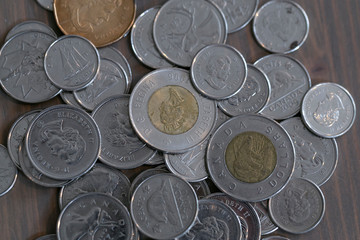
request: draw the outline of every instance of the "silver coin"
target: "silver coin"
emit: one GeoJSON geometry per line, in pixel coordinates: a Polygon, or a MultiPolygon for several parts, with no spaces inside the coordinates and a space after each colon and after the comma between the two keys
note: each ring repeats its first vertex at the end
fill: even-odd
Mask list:
{"type": "Polygon", "coordinates": [[[92,116],[99,127],[101,135],[101,150],[99,158],[105,164],[121,169],[130,169],[135,168],[143,164],[151,158],[155,154],[155,150],[150,148],[138,138],[131,125],[128,112],[129,106],[129,95],[119,95],[114,97],[109,98],[104,101],[93,111],[92,116]]]}
{"type": "Polygon", "coordinates": [[[127,76],[128,83],[127,91],[128,93],[131,86],[132,78],[132,73],[131,68],[127,60],[124,56],[120,51],[113,47],[108,47],[110,46],[106,47],[103,47],[98,49],[99,54],[101,58],[103,58],[111,60],[119,65],[125,72],[127,76]]]}
{"type": "Polygon", "coordinates": [[[0,197],[4,195],[10,191],[14,185],[16,181],[18,173],[17,167],[16,166],[11,159],[8,151],[6,147],[0,144],[0,197]]]}
{"type": "Polygon", "coordinates": [[[28,112],[23,115],[16,120],[13,124],[9,132],[7,140],[7,144],[9,153],[11,159],[17,167],[21,169],[20,167],[19,158],[19,147],[22,143],[24,139],[29,126],[34,117],[42,110],[34,110],[29,112],[28,112]]]}
{"type": "Polygon", "coordinates": [[[212,44],[214,45],[209,45],[203,48],[197,53],[192,62],[190,73],[191,73],[191,79],[196,89],[203,95],[212,99],[219,100],[228,98],[238,93],[242,87],[247,77],[247,66],[244,58],[239,51],[230,45],[220,44],[212,44]]]}
{"type": "Polygon", "coordinates": [[[165,160],[162,152],[158,151],[156,151],[156,152],[149,160],[144,163],[147,165],[156,165],[165,164],[165,160]]]}
{"type": "Polygon", "coordinates": [[[268,103],[261,112],[261,114],[271,118],[279,120],[288,118],[298,113],[299,112],[303,97],[310,87],[311,83],[310,75],[304,66],[297,60],[289,56],[277,54],[273,54],[264,57],[255,62],[255,66],[263,70],[269,79],[271,87],[271,95],[268,103]]]}
{"type": "Polygon", "coordinates": [[[229,195],[240,200],[254,202],[262,201],[271,197],[280,191],[288,183],[293,171],[295,154],[293,144],[288,134],[279,124],[272,120],[262,116],[250,114],[248,115],[240,115],[230,119],[218,128],[210,140],[207,152],[207,165],[210,176],[218,188],[229,195]]]}
{"type": "Polygon", "coordinates": [[[110,60],[101,57],[100,64],[100,69],[93,82],[83,89],[78,91],[74,92],[75,99],[85,108],[91,111],[95,109],[98,104],[107,98],[110,97],[121,94],[125,94],[127,90],[127,76],[122,68],[116,63],[110,60]]]}
{"type": "Polygon", "coordinates": [[[198,198],[199,199],[203,198],[210,194],[210,189],[208,185],[205,180],[201,180],[203,181],[195,182],[190,182],[190,184],[193,188],[198,198]]]}
{"type": "Polygon", "coordinates": [[[208,143],[208,140],[206,140],[191,150],[184,153],[179,154],[175,154],[165,153],[164,155],[166,164],[169,170],[174,174],[190,182],[197,182],[206,179],[208,175],[205,164],[205,155],[208,143]]]}
{"type": "Polygon", "coordinates": [[[327,138],[332,138],[340,136],[346,133],[350,129],[354,122],[356,114],[356,109],[355,102],[352,96],[345,88],[338,84],[328,82],[330,83],[324,83],[318,84],[309,90],[304,97],[301,112],[302,119],[303,119],[306,126],[314,133],[319,136],[327,138]]]}
{"type": "Polygon", "coordinates": [[[283,0],[275,0],[267,2],[257,12],[254,19],[253,28],[254,35],[259,44],[268,51],[276,53],[290,53],[300,48],[300,47],[305,41],[308,35],[309,29],[309,20],[304,10],[298,4],[293,1],[283,0]]]}
{"type": "Polygon", "coordinates": [[[50,178],[44,175],[35,168],[31,162],[28,156],[27,152],[25,148],[25,141],[23,141],[19,147],[19,161],[21,168],[22,171],[27,178],[33,182],[41,186],[46,187],[61,187],[70,182],[68,181],[70,180],[58,180],[50,178]]]}
{"type": "Polygon", "coordinates": [[[256,203],[255,202],[254,207],[259,217],[261,225],[261,235],[266,235],[271,233],[277,230],[278,228],[272,221],[269,214],[268,209],[264,207],[261,203],[256,203]]]}
{"type": "Polygon", "coordinates": [[[228,28],[228,33],[232,33],[241,29],[245,27],[251,20],[254,16],[258,6],[259,0],[236,0],[238,1],[230,0],[209,0],[216,4],[223,12],[227,22],[228,28]]]}
{"type": "Polygon", "coordinates": [[[47,235],[34,239],[37,240],[57,240],[57,238],[56,234],[49,234],[51,235],[47,235]]]}
{"type": "Polygon", "coordinates": [[[56,39],[57,38],[57,34],[55,33],[53,29],[44,23],[39,21],[29,20],[31,21],[24,21],[14,26],[7,34],[5,38],[5,42],[17,34],[21,32],[33,31],[47,33],[47,34],[52,36],[56,39]]]}
{"type": "Polygon", "coordinates": [[[250,203],[237,200],[223,193],[213,193],[206,197],[209,199],[213,199],[218,200],[224,203],[232,209],[236,213],[237,217],[241,220],[242,236],[241,240],[260,240],[261,227],[259,218],[255,209],[250,203]]]}
{"type": "Polygon", "coordinates": [[[170,0],[163,5],[158,12],[154,21],[153,32],[154,40],[157,47],[162,55],[175,64],[184,67],[190,67],[192,61],[197,52],[204,47],[211,44],[220,43],[225,43],[227,35],[227,24],[223,14],[216,5],[204,0],[184,0],[180,1],[176,0],[170,0]]]}
{"type": "Polygon", "coordinates": [[[57,225],[57,234],[58,240],[98,239],[102,239],[105,235],[107,239],[128,240],[132,240],[133,230],[133,225],[128,210],[118,199],[103,193],[87,193],[79,196],[69,203],[62,211],[59,217],[57,225]]]}
{"type": "Polygon", "coordinates": [[[217,119],[215,123],[214,130],[213,128],[213,132],[222,124],[229,119],[230,119],[230,116],[226,115],[218,106],[217,108],[217,119]]]}
{"type": "Polygon", "coordinates": [[[257,113],[261,111],[269,101],[271,90],[269,81],[265,73],[261,70],[253,65],[249,64],[247,66],[248,72],[247,77],[244,84],[238,93],[232,97],[228,99],[224,100],[218,102],[218,106],[227,114],[231,116],[236,116],[241,114],[250,113],[257,113]]]}
{"type": "Polygon", "coordinates": [[[95,46],[87,39],[76,35],[65,35],[56,40],[50,45],[45,54],[44,63],[45,72],[53,84],[59,88],[68,91],[75,91],[84,88],[94,81],[96,75],[98,74],[100,66],[100,59],[99,54],[95,46]]]}
{"type": "Polygon", "coordinates": [[[182,236],[194,223],[198,212],[198,199],[192,187],[184,180],[169,173],[163,173],[151,176],[145,180],[136,188],[131,201],[131,214],[134,222],[140,231],[144,234],[152,238],[159,239],[170,239],[182,236]]]}
{"type": "Polygon", "coordinates": [[[84,111],[69,105],[55,105],[44,110],[36,116],[30,126],[26,136],[26,149],[31,162],[37,170],[48,177],[60,180],[64,180],[73,179],[82,175],[88,171],[94,164],[98,157],[100,149],[100,132],[94,120],[84,111]]]}
{"type": "Polygon", "coordinates": [[[78,108],[81,109],[83,109],[82,105],[79,104],[76,99],[73,93],[74,92],[65,91],[61,91],[60,94],[60,96],[65,103],[78,108]]]}
{"type": "Polygon", "coordinates": [[[120,171],[109,167],[105,165],[100,163],[96,163],[92,169],[86,174],[68,184],[62,188],[60,193],[59,200],[59,205],[61,210],[69,203],[79,195],[88,193],[93,192],[103,193],[114,197],[120,200],[125,206],[129,207],[129,198],[130,182],[128,178],[120,171]]]}
{"type": "Polygon", "coordinates": [[[131,94],[129,106],[130,120],[138,136],[151,146],[164,152],[179,153],[187,151],[201,143],[210,133],[213,128],[216,117],[216,105],[214,101],[204,98],[195,90],[190,81],[189,72],[185,70],[176,68],[169,68],[156,70],[144,76],[136,85],[131,94]]]}
{"type": "Polygon", "coordinates": [[[153,35],[153,23],[156,15],[160,7],[155,7],[147,10],[140,15],[138,17],[133,25],[131,33],[131,45],[134,52],[137,57],[141,62],[147,66],[155,69],[159,68],[170,67],[173,65],[170,63],[160,54],[155,45],[153,35]]]}
{"type": "Polygon", "coordinates": [[[37,0],[37,3],[42,7],[47,10],[52,11],[54,10],[53,5],[54,0],[37,0]]]}
{"type": "Polygon", "coordinates": [[[296,234],[306,233],[316,227],[322,219],[325,211],[325,200],[321,189],[314,183],[308,180],[300,178],[294,178],[289,181],[287,186],[278,194],[269,200],[269,212],[272,219],[278,227],[288,232],[296,234]]]}
{"type": "Polygon", "coordinates": [[[276,235],[274,235],[264,238],[261,239],[263,240],[290,240],[290,239],[285,237],[276,235]]]}
{"type": "Polygon", "coordinates": [[[240,221],[234,211],[228,206],[222,202],[217,200],[211,199],[200,199],[199,202],[199,211],[196,223],[194,225],[183,237],[176,239],[179,240],[206,239],[215,239],[234,240],[238,240],[242,239],[242,230],[240,225],[240,221]]]}
{"type": "Polygon", "coordinates": [[[338,147],[335,139],[328,139],[319,137],[308,130],[303,123],[300,117],[294,117],[281,122],[281,124],[289,134],[294,144],[296,152],[295,165],[293,176],[295,178],[300,178],[298,177],[309,179],[319,186],[325,183],[332,175],[337,165],[338,159],[338,147]]]}
{"type": "Polygon", "coordinates": [[[61,91],[53,85],[45,74],[43,61],[45,52],[52,42],[56,40],[55,37],[42,32],[30,31],[32,32],[22,32],[17,34],[4,44],[0,51],[0,83],[5,92],[17,100],[28,103],[36,103],[46,101],[56,96],[61,91]]]}

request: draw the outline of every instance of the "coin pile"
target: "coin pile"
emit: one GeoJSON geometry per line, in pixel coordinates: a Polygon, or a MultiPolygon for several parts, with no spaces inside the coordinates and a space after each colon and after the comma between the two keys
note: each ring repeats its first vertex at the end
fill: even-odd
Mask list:
{"type": "MultiPolygon", "coordinates": [[[[92,1],[88,4],[78,1],[55,0],[53,4],[55,16],[59,27],[66,35],[58,38],[51,28],[39,22],[29,21],[17,25],[8,33],[7,40],[0,52],[0,83],[5,92],[19,101],[30,103],[46,101],[60,93],[65,104],[27,113],[14,123],[9,133],[8,148],[1,146],[1,173],[0,196],[9,191],[15,182],[18,168],[33,182],[46,187],[62,187],[59,198],[61,211],[57,226],[57,235],[45,236],[39,239],[139,239],[142,234],[154,239],[258,239],[278,229],[297,234],[308,232],[319,224],[325,212],[325,200],[320,188],[333,174],[338,160],[338,149],[334,138],[345,134],[352,126],[355,116],[355,104],[349,92],[338,84],[324,83],[311,87],[311,78],[304,65],[297,60],[285,54],[297,50],[304,42],[308,34],[309,24],[305,11],[293,1],[270,1],[257,10],[258,0],[250,1],[246,3],[222,0],[169,0],[163,6],[148,9],[135,20],[135,5],[133,1],[92,1]],[[240,52],[226,43],[227,34],[240,30],[254,17],[253,26],[255,37],[261,46],[273,53],[260,59],[253,64],[247,63],[240,52]],[[130,67],[125,57],[116,49],[111,47],[98,48],[112,43],[123,37],[131,27],[131,46],[139,61],[155,70],[142,77],[129,94],[132,76],[130,67]],[[156,166],[140,173],[131,183],[120,169],[133,169],[145,164],[156,166]],[[215,184],[211,192],[205,180],[215,184]],[[120,22],[115,31],[109,31],[120,22]]],[[[278,235],[262,239],[284,239],[278,235]]],[[[37,1],[45,7],[46,1],[37,1]]]]}

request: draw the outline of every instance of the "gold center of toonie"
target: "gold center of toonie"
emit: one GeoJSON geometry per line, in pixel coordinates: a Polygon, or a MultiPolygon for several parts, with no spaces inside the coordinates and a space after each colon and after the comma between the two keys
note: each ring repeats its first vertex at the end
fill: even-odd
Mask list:
{"type": "Polygon", "coordinates": [[[270,140],[262,134],[255,132],[244,132],[234,137],[226,148],[225,157],[226,164],[228,169],[233,176],[239,180],[248,183],[257,183],[267,178],[273,171],[276,165],[277,161],[276,149],[270,140]]]}
{"type": "Polygon", "coordinates": [[[151,96],[148,102],[148,115],[152,124],[160,131],[164,133],[172,135],[176,135],[184,133],[191,129],[197,121],[199,113],[199,109],[198,104],[195,98],[191,92],[183,87],[174,85],[170,85],[161,88],[155,91],[151,96]]]}

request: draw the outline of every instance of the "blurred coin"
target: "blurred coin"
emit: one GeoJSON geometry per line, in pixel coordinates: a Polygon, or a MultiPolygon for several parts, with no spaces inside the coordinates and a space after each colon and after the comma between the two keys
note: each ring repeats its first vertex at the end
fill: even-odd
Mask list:
{"type": "Polygon", "coordinates": [[[45,72],[53,84],[59,88],[68,91],[74,91],[79,90],[87,86],[94,81],[95,78],[99,71],[100,65],[100,60],[98,51],[92,43],[83,37],[72,35],[67,35],[61,37],[52,43],[47,50],[45,55],[44,62],[45,72]]]}
{"type": "Polygon", "coordinates": [[[55,33],[53,29],[44,23],[39,21],[31,20],[29,21],[24,21],[14,26],[7,34],[5,38],[5,42],[9,40],[12,37],[21,32],[34,31],[38,32],[42,32],[52,36],[56,39],[57,38],[57,34],[55,33]]]}
{"type": "Polygon", "coordinates": [[[356,108],[354,100],[349,92],[345,88],[338,84],[328,82],[330,83],[324,83],[318,84],[309,90],[304,97],[301,112],[302,119],[303,119],[306,126],[314,133],[319,136],[327,138],[332,138],[340,136],[346,133],[350,129],[354,122],[356,114],[356,108]]]}
{"type": "Polygon", "coordinates": [[[261,114],[274,119],[279,120],[288,118],[298,113],[299,112],[303,97],[310,87],[311,83],[310,75],[306,69],[298,60],[286,55],[272,54],[273,55],[268,55],[256,61],[255,66],[261,69],[268,76],[271,87],[271,95],[269,101],[265,107],[261,112],[261,114]]]}
{"type": "Polygon", "coordinates": [[[33,31],[19,33],[7,41],[0,50],[0,83],[5,92],[17,100],[28,103],[37,103],[49,100],[57,95],[61,90],[56,87],[50,81],[46,75],[44,68],[44,56],[47,49],[56,38],[43,32],[33,31]]]}
{"type": "Polygon", "coordinates": [[[293,1],[283,0],[274,0],[268,2],[261,7],[257,12],[254,19],[253,28],[254,35],[259,44],[268,51],[276,53],[289,53],[298,49],[305,41],[308,35],[309,29],[309,20],[304,10],[298,4],[293,1]]]}
{"type": "Polygon", "coordinates": [[[197,182],[190,182],[190,184],[193,188],[194,189],[196,194],[198,198],[199,199],[203,198],[210,194],[210,189],[205,179],[201,181],[197,182]]]}
{"type": "Polygon", "coordinates": [[[268,209],[264,207],[262,203],[254,203],[254,207],[259,217],[261,225],[261,235],[266,235],[271,233],[277,230],[278,228],[272,221],[269,214],[268,209]]]}
{"type": "Polygon", "coordinates": [[[231,116],[235,116],[246,113],[257,113],[261,111],[265,106],[269,100],[271,88],[270,87],[270,83],[267,77],[263,71],[251,64],[247,64],[248,73],[244,84],[238,93],[228,99],[223,100],[218,102],[218,106],[226,113],[231,116]]]}
{"type": "Polygon", "coordinates": [[[156,152],[149,160],[144,163],[147,165],[156,165],[165,164],[165,160],[162,152],[160,151],[156,151],[156,152]]]}
{"type": "Polygon", "coordinates": [[[18,173],[17,167],[16,166],[12,161],[10,157],[9,153],[6,147],[0,144],[0,197],[4,195],[10,191],[14,185],[16,181],[18,173]]]}
{"type": "Polygon", "coordinates": [[[97,47],[105,46],[115,42],[125,36],[131,27],[134,21],[136,13],[135,0],[114,0],[110,1],[94,0],[88,5],[86,1],[80,0],[54,0],[54,11],[57,24],[64,34],[69,35],[73,34],[75,35],[79,35],[88,39],[97,47]]]}
{"type": "Polygon", "coordinates": [[[274,235],[273,236],[269,236],[269,237],[262,238],[262,240],[289,240],[291,239],[282,236],[274,235]]]}
{"type": "Polygon", "coordinates": [[[54,10],[53,5],[54,0],[37,0],[37,3],[42,7],[47,10],[52,11],[54,10]]]}
{"type": "Polygon", "coordinates": [[[204,140],[210,133],[213,128],[216,117],[216,105],[214,101],[204,98],[195,90],[190,81],[189,71],[177,68],[168,68],[153,71],[143,77],[137,84],[133,90],[130,98],[129,109],[131,122],[138,136],[151,146],[165,152],[178,153],[185,152],[196,146],[204,140]]]}
{"type": "Polygon", "coordinates": [[[35,239],[38,240],[57,240],[57,238],[56,234],[52,234],[50,235],[46,235],[35,239]]]}
{"type": "Polygon", "coordinates": [[[290,233],[299,234],[305,233],[316,227],[322,219],[325,211],[325,200],[321,189],[314,183],[308,180],[300,178],[295,178],[290,180],[287,186],[278,194],[269,200],[269,211],[272,219],[278,227],[290,233]]]}
{"type": "Polygon", "coordinates": [[[83,108],[77,101],[73,93],[74,92],[66,91],[61,91],[60,94],[60,96],[65,103],[78,108],[80,109],[84,109],[83,108]]]}
{"type": "Polygon", "coordinates": [[[295,178],[300,178],[298,177],[309,179],[319,186],[325,183],[332,175],[337,165],[338,159],[338,147],[335,139],[328,139],[319,137],[308,130],[303,123],[300,117],[294,117],[281,122],[281,124],[289,134],[294,144],[296,152],[295,165],[293,176],[295,178]]]}
{"type": "Polygon", "coordinates": [[[224,16],[217,6],[208,1],[202,0],[184,0],[180,1],[176,0],[169,0],[160,9],[155,18],[153,31],[155,44],[163,56],[175,64],[184,67],[190,67],[192,61],[197,52],[205,46],[216,43],[225,43],[227,35],[227,24],[224,16]]]}
{"type": "Polygon", "coordinates": [[[149,67],[156,69],[158,68],[171,67],[172,65],[160,54],[155,45],[153,35],[153,23],[156,15],[160,7],[155,7],[147,10],[140,15],[136,20],[132,28],[131,33],[131,45],[134,52],[137,57],[141,62],[149,67]]]}

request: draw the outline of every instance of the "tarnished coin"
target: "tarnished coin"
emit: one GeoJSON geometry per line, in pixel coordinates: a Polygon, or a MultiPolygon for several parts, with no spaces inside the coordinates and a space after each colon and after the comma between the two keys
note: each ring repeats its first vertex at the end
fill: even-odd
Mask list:
{"type": "Polygon", "coordinates": [[[271,88],[270,87],[270,83],[266,75],[263,71],[251,64],[247,64],[248,73],[244,84],[238,93],[228,99],[224,100],[218,102],[218,106],[227,114],[231,116],[236,116],[241,114],[252,113],[257,113],[261,111],[265,106],[267,104],[270,97],[271,88]]]}
{"type": "Polygon", "coordinates": [[[306,233],[316,227],[322,219],[325,211],[325,200],[321,189],[314,183],[308,180],[300,178],[294,178],[289,181],[287,186],[278,194],[269,200],[269,211],[272,219],[278,227],[288,232],[296,234],[306,233]]]}
{"type": "Polygon", "coordinates": [[[155,18],[153,32],[155,44],[163,56],[175,64],[184,67],[190,67],[192,61],[197,52],[204,47],[211,44],[220,43],[225,43],[227,35],[227,24],[224,16],[217,6],[208,1],[202,0],[184,0],[180,1],[176,0],[169,0],[160,9],[155,18]]]}
{"type": "Polygon", "coordinates": [[[73,93],[73,92],[66,91],[62,91],[61,90],[60,95],[62,99],[65,103],[78,108],[80,109],[84,109],[83,108],[77,101],[73,93]]]}
{"type": "Polygon", "coordinates": [[[60,180],[69,180],[80,176],[87,172],[94,164],[99,154],[100,148],[100,132],[94,120],[84,111],[69,105],[55,105],[44,110],[36,116],[30,126],[26,136],[26,149],[30,160],[36,169],[48,177],[60,180]]]}
{"type": "Polygon", "coordinates": [[[268,103],[261,112],[261,114],[271,118],[279,120],[288,118],[298,113],[304,96],[311,86],[311,81],[309,73],[303,65],[297,60],[289,56],[277,54],[272,54],[264,57],[255,62],[255,66],[263,70],[269,79],[271,87],[271,95],[268,103]]]}
{"type": "Polygon", "coordinates": [[[212,99],[216,99],[217,100],[229,98],[239,92],[245,81],[247,76],[247,66],[244,58],[239,51],[230,45],[220,44],[209,45],[200,50],[193,59],[190,72],[191,72],[191,80],[197,90],[202,94],[212,99]]]}
{"type": "Polygon", "coordinates": [[[42,7],[47,10],[52,11],[54,10],[53,5],[54,0],[37,0],[37,3],[42,7]]]}
{"type": "Polygon", "coordinates": [[[195,90],[190,81],[189,72],[185,70],[176,68],[168,68],[153,71],[143,77],[137,84],[132,92],[129,105],[130,119],[133,126],[139,137],[151,146],[164,152],[179,153],[187,151],[201,143],[210,133],[213,128],[216,117],[216,106],[215,102],[203,97],[195,90]]]}
{"type": "Polygon", "coordinates": [[[305,41],[308,35],[309,29],[309,20],[304,10],[298,4],[293,1],[283,0],[274,0],[268,2],[261,7],[257,12],[254,19],[253,28],[254,35],[259,44],[268,51],[276,53],[289,53],[298,49],[305,41]]]}
{"type": "Polygon", "coordinates": [[[278,228],[272,221],[271,219],[267,208],[264,207],[262,203],[254,203],[254,207],[259,217],[261,225],[261,235],[266,235],[271,233],[277,230],[278,228]]]}
{"type": "Polygon", "coordinates": [[[203,181],[195,182],[190,182],[190,184],[193,188],[194,189],[196,194],[198,198],[199,199],[203,198],[210,194],[210,189],[207,183],[206,184],[206,180],[201,180],[203,181]]]}
{"type": "Polygon", "coordinates": [[[272,120],[262,116],[250,114],[248,115],[241,115],[232,118],[219,127],[210,139],[206,155],[209,174],[218,188],[229,195],[240,200],[254,202],[261,201],[270,198],[281,190],[289,180],[293,171],[295,154],[293,144],[288,134],[279,124],[272,120]]]}
{"type": "Polygon", "coordinates": [[[60,209],[62,209],[70,202],[78,196],[82,194],[93,192],[97,192],[107,194],[116,198],[120,200],[125,206],[129,207],[129,198],[130,182],[128,178],[120,171],[116,169],[112,168],[98,162],[88,173],[73,181],[62,188],[60,193],[59,200],[60,209]]]}
{"type": "Polygon", "coordinates": [[[319,137],[308,130],[303,123],[300,117],[294,117],[281,122],[281,124],[289,134],[294,144],[296,152],[295,165],[293,177],[298,179],[299,177],[309,179],[319,186],[325,183],[332,175],[337,165],[338,159],[338,147],[335,139],[330,139],[319,137]]]}
{"type": "Polygon", "coordinates": [[[90,41],[82,37],[74,35],[68,35],[59,38],[50,45],[46,52],[44,60],[44,65],[46,74],[54,85],[66,91],[75,91],[84,88],[94,81],[96,75],[98,74],[100,66],[100,60],[98,51],[90,41]]]}
{"type": "Polygon", "coordinates": [[[151,238],[158,239],[171,239],[182,236],[194,223],[198,212],[198,201],[195,193],[192,187],[184,180],[169,173],[161,173],[148,178],[141,183],[134,192],[131,202],[131,215],[134,222],[140,231],[151,238]]]}
{"type": "Polygon", "coordinates": [[[133,235],[133,226],[129,212],[121,201],[113,197],[103,193],[88,193],[79,196],[69,203],[62,211],[59,217],[57,225],[57,234],[58,240],[98,239],[102,239],[105,235],[107,239],[125,240],[131,240],[133,235]]]}
{"type": "Polygon", "coordinates": [[[46,75],[44,68],[44,56],[47,49],[57,38],[42,32],[29,31],[17,34],[4,44],[0,51],[0,83],[5,92],[17,100],[28,103],[36,103],[46,101],[56,96],[61,91],[52,84],[46,75]]]}
{"type": "Polygon", "coordinates": [[[242,231],[239,220],[237,216],[233,210],[228,206],[222,202],[217,200],[211,199],[200,199],[199,202],[199,211],[196,223],[191,228],[183,237],[176,239],[179,240],[206,239],[215,239],[234,240],[238,240],[242,239],[242,231]]]}
{"type": "Polygon", "coordinates": [[[50,234],[52,235],[46,235],[38,238],[35,240],[57,240],[57,238],[56,234],[50,234]]]}
{"type": "Polygon", "coordinates": [[[117,41],[127,34],[134,21],[136,13],[136,6],[134,0],[112,0],[108,1],[98,0],[93,0],[90,4],[85,0],[54,0],[54,11],[57,24],[64,34],[69,35],[73,34],[82,36],[90,40],[96,47],[100,47],[108,45],[117,41]]]}
{"type": "Polygon", "coordinates": [[[229,196],[223,193],[213,193],[206,198],[218,200],[224,203],[232,209],[236,213],[237,217],[241,220],[242,236],[241,240],[260,240],[261,232],[261,227],[259,218],[256,211],[252,205],[247,202],[240,201],[229,196]]]}
{"type": "Polygon", "coordinates": [[[101,58],[100,63],[100,69],[93,82],[83,89],[78,91],[74,92],[75,99],[85,108],[91,111],[95,109],[98,104],[107,98],[117,95],[127,93],[127,89],[128,83],[127,76],[124,71],[119,65],[112,61],[107,59],[101,58]]]}
{"type": "Polygon", "coordinates": [[[99,158],[103,163],[121,169],[129,169],[137,167],[143,164],[151,158],[155,154],[155,150],[148,147],[145,143],[140,140],[134,131],[130,123],[129,115],[128,111],[129,107],[129,95],[120,95],[109,98],[104,101],[93,111],[92,116],[99,127],[101,135],[101,150],[99,158]]]}
{"type": "Polygon", "coordinates": [[[318,84],[309,90],[304,97],[301,112],[302,119],[303,119],[306,126],[315,134],[327,138],[332,138],[340,136],[346,133],[350,129],[354,122],[356,114],[356,108],[354,100],[349,92],[345,88],[338,84],[328,82],[330,83],[324,83],[318,84]]]}
{"type": "Polygon", "coordinates": [[[42,110],[34,110],[29,112],[28,112],[23,115],[16,120],[13,124],[9,132],[7,140],[7,145],[9,153],[11,159],[18,168],[20,168],[19,157],[19,147],[22,143],[24,139],[29,126],[34,117],[42,110]]]}
{"type": "Polygon", "coordinates": [[[53,29],[44,23],[39,21],[29,20],[31,21],[24,21],[14,26],[7,34],[5,38],[5,42],[9,40],[12,37],[21,32],[34,31],[38,32],[42,32],[52,36],[56,39],[57,38],[57,34],[55,33],[53,29]]]}
{"type": "Polygon", "coordinates": [[[134,24],[131,31],[131,45],[134,52],[137,57],[141,62],[149,67],[156,69],[159,68],[170,67],[173,65],[165,59],[156,48],[153,36],[153,25],[155,17],[160,7],[155,7],[147,10],[140,15],[139,15],[134,24]]]}
{"type": "Polygon", "coordinates": [[[4,195],[11,190],[15,183],[17,178],[18,172],[16,165],[13,163],[11,159],[8,151],[6,147],[0,144],[0,197],[4,195]]]}
{"type": "Polygon", "coordinates": [[[147,165],[156,165],[165,164],[165,161],[163,153],[160,151],[156,151],[156,152],[149,160],[144,163],[147,165]]]}

